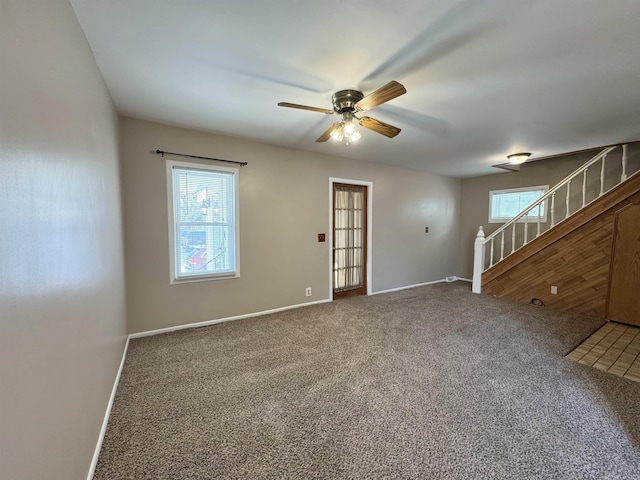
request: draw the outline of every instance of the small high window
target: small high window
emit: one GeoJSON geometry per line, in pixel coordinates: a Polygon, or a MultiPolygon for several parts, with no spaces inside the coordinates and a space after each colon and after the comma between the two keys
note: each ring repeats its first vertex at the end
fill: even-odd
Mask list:
{"type": "MultiPolygon", "coordinates": [[[[510,220],[545,194],[548,189],[548,185],[510,189],[489,191],[489,223],[504,223],[510,220]]],[[[546,222],[546,201],[527,214],[527,221],[534,222],[538,220],[546,222]]],[[[525,221],[523,218],[518,221],[525,221]]]]}
{"type": "Polygon", "coordinates": [[[202,280],[239,277],[238,222],[238,169],[187,163],[183,162],[167,161],[167,169],[169,222],[170,234],[170,258],[171,282],[202,280]]]}

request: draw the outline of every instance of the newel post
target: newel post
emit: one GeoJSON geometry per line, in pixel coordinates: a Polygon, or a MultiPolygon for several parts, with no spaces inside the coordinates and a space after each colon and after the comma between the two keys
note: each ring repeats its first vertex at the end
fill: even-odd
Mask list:
{"type": "Polygon", "coordinates": [[[474,244],[474,257],[472,287],[472,293],[481,293],[481,278],[483,270],[485,247],[484,241],[485,237],[482,225],[480,226],[474,244]]]}

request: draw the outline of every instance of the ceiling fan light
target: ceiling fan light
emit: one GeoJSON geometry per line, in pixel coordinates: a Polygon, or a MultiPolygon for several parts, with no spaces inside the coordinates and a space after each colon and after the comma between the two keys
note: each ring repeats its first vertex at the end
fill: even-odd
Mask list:
{"type": "Polygon", "coordinates": [[[312,111],[327,114],[333,114],[341,116],[341,121],[333,123],[315,142],[325,142],[332,138],[336,141],[345,140],[347,144],[357,140],[362,137],[358,131],[358,125],[390,138],[392,138],[399,134],[401,129],[368,117],[356,117],[356,113],[370,110],[395,98],[406,93],[405,87],[396,81],[391,81],[366,96],[359,90],[342,90],[334,93],[332,97],[333,110],[279,101],[278,106],[312,111]]]}
{"type": "Polygon", "coordinates": [[[343,139],[344,133],[344,129],[342,124],[341,124],[330,134],[333,139],[339,142],[343,139]]]}
{"type": "Polygon", "coordinates": [[[527,161],[527,160],[531,155],[532,154],[527,152],[523,152],[521,153],[517,153],[508,155],[507,157],[509,161],[509,163],[514,164],[521,164],[527,161]]]}
{"type": "Polygon", "coordinates": [[[344,130],[345,135],[351,136],[352,135],[356,132],[356,128],[353,122],[349,121],[345,123],[344,130]]]}

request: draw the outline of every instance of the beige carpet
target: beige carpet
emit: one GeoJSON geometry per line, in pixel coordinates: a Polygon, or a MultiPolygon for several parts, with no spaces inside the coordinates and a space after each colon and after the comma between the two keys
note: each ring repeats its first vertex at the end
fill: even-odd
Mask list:
{"type": "Polygon", "coordinates": [[[640,479],[640,385],[584,366],[562,357],[602,325],[602,321],[582,316],[558,314],[546,308],[472,294],[467,283],[457,282],[351,299],[132,341],[96,472],[96,479],[457,479],[640,479]]]}

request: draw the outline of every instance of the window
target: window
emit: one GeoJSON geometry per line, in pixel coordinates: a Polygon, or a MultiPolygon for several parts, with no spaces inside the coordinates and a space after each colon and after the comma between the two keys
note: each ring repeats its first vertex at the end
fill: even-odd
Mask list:
{"type": "Polygon", "coordinates": [[[170,239],[170,260],[171,282],[206,280],[239,277],[238,220],[238,169],[168,161],[167,166],[168,200],[170,239]]]}
{"type": "MultiPolygon", "coordinates": [[[[548,185],[538,186],[521,188],[489,191],[489,198],[490,204],[489,213],[489,223],[505,223],[517,215],[545,194],[548,189],[548,185]]],[[[532,210],[527,215],[527,220],[532,222],[538,220],[546,222],[546,202],[542,202],[539,206],[532,210]]],[[[519,221],[525,221],[523,216],[519,221]]]]}

